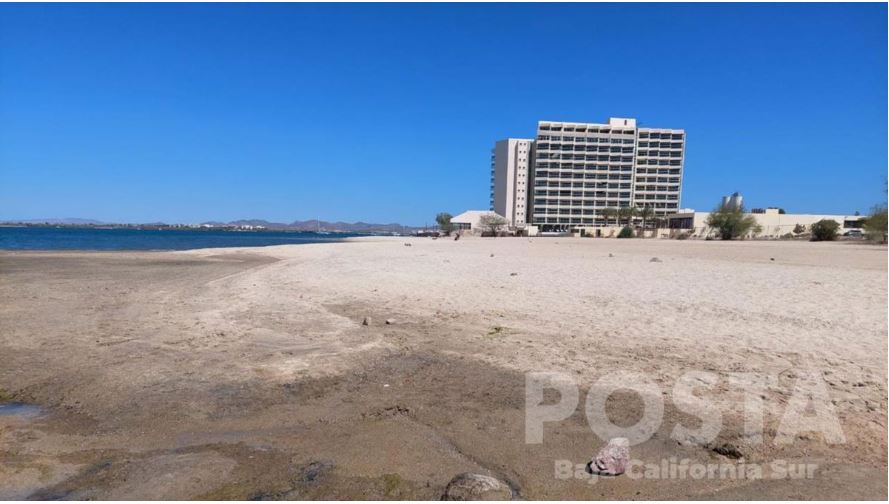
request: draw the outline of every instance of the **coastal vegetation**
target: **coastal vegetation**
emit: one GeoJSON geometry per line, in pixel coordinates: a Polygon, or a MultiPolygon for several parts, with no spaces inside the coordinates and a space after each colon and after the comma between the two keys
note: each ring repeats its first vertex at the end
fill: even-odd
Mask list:
{"type": "Polygon", "coordinates": [[[866,235],[871,240],[880,243],[887,243],[887,205],[878,205],[873,208],[870,215],[864,220],[863,225],[866,235]]]}
{"type": "Polygon", "coordinates": [[[838,222],[830,219],[823,219],[811,225],[811,241],[834,241],[837,237],[840,226],[838,222]]]}
{"type": "Polygon", "coordinates": [[[754,216],[745,213],[743,206],[732,207],[725,205],[721,205],[707,216],[706,225],[716,230],[719,236],[723,240],[731,240],[744,237],[749,234],[757,234],[761,232],[762,228],[757,222],[754,216]]]}
{"type": "Polygon", "coordinates": [[[632,220],[637,214],[637,209],[634,207],[621,207],[618,211],[618,217],[621,219],[625,219],[626,223],[628,227],[632,225],[632,220]]]}
{"type": "Polygon", "coordinates": [[[454,226],[451,221],[452,217],[450,213],[445,212],[441,212],[436,215],[436,221],[441,231],[445,236],[449,236],[452,231],[454,230],[454,226]]]}
{"type": "Polygon", "coordinates": [[[633,238],[634,234],[633,229],[629,226],[624,226],[621,230],[617,236],[617,238],[633,238]]]}
{"type": "Polygon", "coordinates": [[[507,223],[506,219],[494,213],[490,213],[481,216],[479,219],[479,224],[486,234],[496,237],[500,231],[507,223]]]}

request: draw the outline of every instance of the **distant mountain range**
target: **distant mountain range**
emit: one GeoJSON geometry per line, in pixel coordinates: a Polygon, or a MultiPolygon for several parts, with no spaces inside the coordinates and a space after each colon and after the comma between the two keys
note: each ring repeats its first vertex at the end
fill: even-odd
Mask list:
{"type": "Polygon", "coordinates": [[[42,224],[65,225],[99,225],[106,224],[98,220],[77,218],[48,218],[46,219],[32,219],[10,220],[0,222],[6,224],[18,223],[25,224],[42,224]]]}
{"type": "MultiPolygon", "coordinates": [[[[187,227],[261,227],[270,230],[293,231],[317,231],[367,233],[401,233],[413,231],[424,228],[407,226],[396,223],[381,224],[361,222],[350,223],[341,221],[333,222],[315,220],[295,221],[288,223],[272,222],[260,219],[245,219],[227,222],[215,221],[209,221],[187,227]]],[[[159,222],[138,224],[110,223],[91,219],[73,218],[50,218],[46,219],[30,219],[1,221],[0,224],[58,225],[78,227],[105,226],[113,227],[117,226],[140,227],[183,227],[159,222]]]]}
{"type": "Polygon", "coordinates": [[[245,219],[226,222],[213,221],[201,223],[202,225],[223,226],[261,226],[271,230],[312,231],[371,232],[383,232],[387,233],[409,231],[423,228],[406,226],[396,223],[383,224],[360,222],[351,223],[339,221],[333,222],[317,220],[294,221],[290,223],[272,222],[260,219],[245,219]]]}

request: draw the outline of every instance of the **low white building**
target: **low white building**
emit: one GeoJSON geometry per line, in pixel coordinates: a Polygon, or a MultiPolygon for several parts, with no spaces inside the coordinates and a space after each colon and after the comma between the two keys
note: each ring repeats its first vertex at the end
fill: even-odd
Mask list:
{"type": "MultiPolygon", "coordinates": [[[[504,217],[498,214],[489,210],[468,210],[460,214],[451,218],[451,222],[453,225],[455,230],[468,231],[474,233],[480,233],[486,230],[481,228],[480,221],[483,216],[488,215],[496,215],[502,218],[504,217]]],[[[507,225],[504,225],[503,229],[507,229],[507,225]]]]}
{"type": "MultiPolygon", "coordinates": [[[[824,219],[836,221],[840,226],[840,233],[850,229],[857,229],[861,227],[861,220],[865,217],[852,215],[796,214],[781,213],[778,208],[768,208],[761,212],[752,212],[748,214],[753,216],[762,229],[755,237],[764,237],[773,238],[795,233],[798,226],[804,227],[807,232],[812,224],[824,219]]],[[[667,216],[667,227],[672,231],[689,231],[691,236],[704,238],[716,232],[705,223],[711,212],[697,212],[691,209],[681,209],[676,213],[667,216]]]]}

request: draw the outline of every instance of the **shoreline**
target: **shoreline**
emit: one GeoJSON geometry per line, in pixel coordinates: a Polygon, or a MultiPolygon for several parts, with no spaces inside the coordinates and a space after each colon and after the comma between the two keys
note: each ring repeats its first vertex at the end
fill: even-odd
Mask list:
{"type": "MultiPolygon", "coordinates": [[[[756,241],[687,246],[688,241],[553,238],[439,239],[396,237],[365,237],[332,243],[146,252],[0,251],[0,325],[11,329],[0,336],[6,366],[0,370],[0,388],[14,399],[41,406],[45,415],[28,419],[0,418],[0,496],[88,498],[438,498],[452,476],[470,470],[514,483],[523,498],[753,498],[763,491],[744,482],[633,480],[624,476],[595,484],[553,477],[555,460],[588,461],[603,443],[590,430],[581,408],[566,421],[547,426],[542,445],[524,443],[525,372],[547,370],[569,373],[585,393],[603,374],[623,370],[643,373],[668,392],[685,370],[705,370],[724,378],[735,372],[774,374],[780,382],[765,393],[767,403],[784,408],[793,382],[785,370],[817,369],[825,374],[847,442],[836,446],[811,437],[788,446],[748,444],[740,435],[739,414],[728,409],[719,442],[736,444],[747,462],[814,461],[822,468],[813,482],[771,481],[764,485],[771,497],[886,497],[886,247],[756,241]],[[164,487],[155,483],[163,474],[176,474],[164,487]]],[[[672,427],[688,420],[667,401],[664,425],[653,439],[633,448],[632,456],[650,462],[674,456],[704,463],[733,462],[706,447],[672,441],[672,427]]],[[[631,419],[642,413],[641,403],[628,398],[615,405],[617,417],[631,419]]],[[[711,397],[737,405],[737,392],[720,385],[711,397]]],[[[767,418],[767,434],[779,419],[767,418]]]]}

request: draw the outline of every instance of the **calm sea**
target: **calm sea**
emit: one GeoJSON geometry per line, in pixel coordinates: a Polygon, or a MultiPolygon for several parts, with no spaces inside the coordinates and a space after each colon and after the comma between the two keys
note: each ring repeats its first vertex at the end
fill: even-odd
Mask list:
{"type": "Polygon", "coordinates": [[[204,248],[231,247],[243,247],[330,242],[357,235],[345,233],[317,234],[312,232],[240,231],[205,230],[158,230],[67,228],[37,227],[0,227],[0,249],[13,250],[181,250],[204,248]]]}

